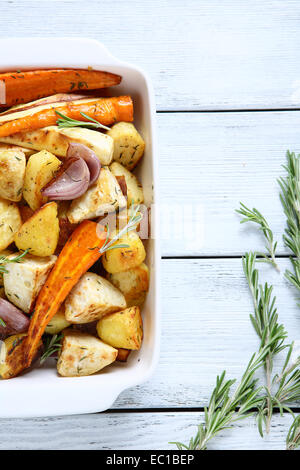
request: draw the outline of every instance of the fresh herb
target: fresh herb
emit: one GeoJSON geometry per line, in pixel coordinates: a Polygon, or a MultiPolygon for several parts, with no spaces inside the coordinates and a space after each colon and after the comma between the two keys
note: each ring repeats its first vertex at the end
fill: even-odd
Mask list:
{"type": "Polygon", "coordinates": [[[126,244],[115,244],[118,240],[128,233],[135,230],[137,226],[142,219],[142,215],[138,213],[140,208],[139,204],[134,207],[134,202],[132,202],[131,210],[132,214],[126,226],[122,229],[110,240],[110,235],[108,223],[106,226],[106,239],[103,245],[99,251],[102,254],[110,250],[120,248],[127,248],[130,246],[126,244]]]}
{"type": "Polygon", "coordinates": [[[288,280],[300,291],[300,155],[296,156],[295,154],[288,151],[287,154],[287,163],[284,167],[287,173],[287,177],[282,177],[278,180],[281,190],[280,198],[287,220],[287,226],[283,237],[285,245],[289,248],[296,258],[290,258],[293,268],[293,272],[286,270],[285,275],[288,280]]]}
{"type": "MultiPolygon", "coordinates": [[[[285,343],[287,337],[287,333],[283,325],[278,323],[278,316],[276,306],[275,308],[276,297],[273,297],[273,287],[266,283],[262,285],[258,283],[258,272],[255,268],[256,254],[250,252],[245,254],[243,260],[243,269],[252,295],[254,307],[254,315],[250,315],[251,322],[255,330],[261,341],[261,345],[272,343],[269,353],[266,357],[264,367],[265,367],[266,379],[267,384],[265,389],[267,394],[266,406],[261,415],[265,422],[267,434],[269,432],[271,419],[273,412],[272,400],[271,396],[272,392],[272,381],[273,359],[279,352],[288,347],[285,343]]],[[[260,425],[260,430],[262,429],[260,425]]]]}
{"type": "Polygon", "coordinates": [[[300,415],[298,415],[294,420],[289,430],[286,440],[286,449],[289,450],[293,450],[299,447],[300,443],[300,415]]]}
{"type": "Polygon", "coordinates": [[[3,255],[0,255],[0,273],[6,273],[8,272],[4,265],[6,265],[10,263],[20,263],[26,255],[27,254],[29,250],[27,249],[21,254],[13,258],[3,255]]]}
{"type": "Polygon", "coordinates": [[[197,450],[206,450],[208,442],[220,432],[231,426],[236,422],[246,418],[253,414],[253,410],[262,405],[262,398],[258,395],[262,389],[257,387],[257,379],[253,379],[256,370],[263,366],[266,358],[269,353],[271,344],[268,344],[261,349],[259,353],[254,354],[251,358],[239,384],[231,397],[230,393],[235,380],[225,380],[225,370],[216,380],[216,385],[211,396],[208,408],[205,409],[204,423],[199,425],[197,434],[191,439],[187,445],[179,442],[171,442],[176,445],[178,449],[197,450]]]}
{"type": "Polygon", "coordinates": [[[6,327],[6,324],[4,320],[0,317],[0,326],[5,327],[6,327]]]}
{"type": "Polygon", "coordinates": [[[79,113],[85,118],[89,121],[78,121],[71,118],[55,110],[56,114],[61,118],[57,120],[57,124],[59,128],[81,127],[83,128],[94,129],[101,129],[110,130],[110,128],[102,124],[94,119],[83,112],[79,113]]]}
{"type": "Polygon", "coordinates": [[[62,346],[61,343],[62,338],[62,334],[58,335],[57,334],[52,336],[47,336],[44,343],[44,352],[40,359],[40,364],[43,364],[47,358],[51,356],[56,352],[60,350],[62,346]]]}
{"type": "Polygon", "coordinates": [[[277,240],[275,243],[273,233],[268,224],[265,218],[257,209],[253,208],[252,210],[247,207],[242,203],[240,201],[240,208],[236,212],[244,217],[241,221],[241,223],[252,222],[258,224],[260,229],[263,233],[266,240],[266,246],[267,254],[259,252],[257,255],[263,257],[259,261],[268,263],[272,264],[279,272],[279,269],[275,259],[275,254],[277,246],[277,240]]]}

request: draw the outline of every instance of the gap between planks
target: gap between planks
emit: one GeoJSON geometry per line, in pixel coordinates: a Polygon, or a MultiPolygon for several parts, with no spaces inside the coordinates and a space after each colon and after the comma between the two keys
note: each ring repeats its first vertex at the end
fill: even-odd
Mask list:
{"type": "Polygon", "coordinates": [[[248,109],[244,108],[238,109],[214,109],[192,110],[188,109],[182,110],[156,110],[156,114],[182,114],[187,113],[202,114],[211,113],[209,114],[216,113],[242,113],[267,112],[265,113],[272,112],[281,112],[300,111],[300,107],[291,108],[285,107],[280,108],[270,108],[266,109],[262,108],[254,108],[248,109]]]}

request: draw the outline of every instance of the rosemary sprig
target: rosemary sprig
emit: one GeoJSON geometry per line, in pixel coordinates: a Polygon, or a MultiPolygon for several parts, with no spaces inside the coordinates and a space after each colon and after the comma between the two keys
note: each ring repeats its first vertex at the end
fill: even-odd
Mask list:
{"type": "Polygon", "coordinates": [[[112,249],[123,248],[127,248],[130,246],[126,244],[115,244],[118,240],[124,236],[125,234],[135,230],[137,226],[142,219],[142,215],[138,213],[140,209],[139,205],[134,206],[134,202],[132,202],[131,209],[132,214],[129,219],[127,225],[122,229],[110,240],[110,233],[108,223],[106,226],[106,239],[103,245],[99,251],[102,254],[112,249]]]}
{"type": "Polygon", "coordinates": [[[257,387],[257,379],[253,379],[256,370],[263,366],[268,355],[272,343],[265,346],[257,353],[252,356],[248,364],[239,384],[231,397],[230,393],[235,380],[225,380],[225,370],[216,380],[216,384],[211,396],[208,408],[205,408],[204,422],[198,426],[198,431],[194,437],[192,437],[187,445],[179,442],[173,442],[170,444],[175,444],[178,449],[197,450],[206,450],[208,442],[220,432],[225,429],[232,426],[236,422],[246,418],[253,414],[253,409],[256,409],[262,405],[263,400],[259,395],[263,387],[257,387]]]}
{"type": "Polygon", "coordinates": [[[251,252],[245,254],[243,261],[243,268],[253,300],[254,308],[254,315],[250,315],[251,322],[257,334],[261,341],[261,346],[271,342],[272,346],[270,347],[269,354],[266,356],[264,365],[266,377],[266,388],[265,386],[266,396],[265,404],[260,410],[258,418],[258,425],[260,433],[263,434],[262,426],[262,422],[265,422],[266,432],[269,433],[271,420],[273,413],[274,401],[272,397],[272,380],[273,360],[276,355],[288,346],[285,342],[287,334],[283,325],[278,323],[278,317],[277,310],[275,306],[276,299],[273,295],[273,287],[267,284],[261,285],[258,281],[258,272],[255,268],[256,254],[251,252]]]}
{"type": "Polygon", "coordinates": [[[0,326],[5,327],[6,327],[6,324],[4,320],[0,317],[0,326]]]}
{"type": "Polygon", "coordinates": [[[0,255],[0,273],[6,273],[8,272],[5,267],[6,264],[13,263],[20,263],[24,257],[25,257],[29,250],[27,249],[21,254],[13,258],[9,258],[9,257],[4,255],[0,255]]]}
{"type": "Polygon", "coordinates": [[[71,118],[63,114],[56,110],[55,109],[56,114],[61,118],[57,120],[57,124],[59,128],[81,127],[83,128],[94,129],[101,129],[110,130],[110,128],[102,124],[94,119],[83,112],[79,113],[85,118],[89,121],[78,121],[71,118]]]}
{"type": "Polygon", "coordinates": [[[58,334],[51,336],[47,336],[44,343],[44,352],[40,359],[40,364],[44,363],[46,359],[56,352],[60,350],[62,346],[61,343],[62,338],[62,334],[56,335],[58,334]]]}
{"type": "Polygon", "coordinates": [[[286,449],[289,450],[294,450],[299,447],[300,443],[300,415],[298,415],[294,420],[288,432],[286,440],[286,449]]]}
{"type": "Polygon", "coordinates": [[[294,254],[295,258],[290,258],[293,268],[293,272],[287,269],[284,276],[300,291],[300,155],[296,156],[295,154],[288,151],[287,154],[287,164],[283,166],[287,173],[287,177],[281,177],[278,181],[281,191],[280,198],[287,221],[287,225],[283,239],[285,244],[291,251],[294,254]]]}
{"type": "Polygon", "coordinates": [[[279,272],[279,268],[276,262],[275,255],[278,241],[274,242],[274,238],[272,230],[270,228],[268,223],[265,218],[257,209],[253,208],[252,210],[247,207],[242,203],[240,201],[240,208],[236,212],[244,217],[241,221],[241,224],[248,222],[252,222],[257,224],[262,232],[266,240],[266,244],[265,247],[267,251],[267,255],[260,252],[256,254],[263,258],[257,261],[269,263],[272,264],[279,272]]]}

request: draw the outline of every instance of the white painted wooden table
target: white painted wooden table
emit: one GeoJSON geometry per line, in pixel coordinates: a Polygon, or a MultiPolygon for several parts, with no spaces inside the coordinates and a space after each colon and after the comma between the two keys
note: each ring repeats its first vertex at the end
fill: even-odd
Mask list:
{"type": "MultiPolygon", "coordinates": [[[[117,56],[145,68],[152,77],[156,91],[160,155],[161,197],[163,203],[170,201],[188,206],[192,201],[202,206],[203,240],[194,246],[176,241],[163,242],[162,277],[163,334],[160,364],[154,376],[147,384],[124,392],[109,412],[93,415],[25,420],[0,420],[0,449],[154,449],[175,448],[167,443],[171,440],[186,441],[195,431],[195,427],[201,419],[217,374],[226,368],[230,376],[238,377],[258,343],[249,323],[251,304],[241,265],[241,257],[246,249],[263,249],[263,241],[257,231],[239,225],[239,218],[233,213],[240,200],[252,206],[258,206],[268,219],[280,243],[279,250],[281,271],[288,265],[287,252],[280,241],[284,223],[275,179],[281,174],[287,148],[300,152],[300,5],[298,0],[192,0],[112,1],[50,0],[0,0],[0,28],[2,36],[83,36],[99,39],[117,56]]],[[[218,449],[283,449],[286,431],[291,417],[275,415],[269,437],[263,440],[259,437],[254,421],[248,420],[214,440],[209,448],[218,449]]],[[[295,303],[295,292],[271,268],[265,267],[263,275],[275,284],[281,321],[285,323],[291,338],[300,341],[300,312],[295,303]]],[[[187,230],[193,230],[188,219],[187,230]]]]}

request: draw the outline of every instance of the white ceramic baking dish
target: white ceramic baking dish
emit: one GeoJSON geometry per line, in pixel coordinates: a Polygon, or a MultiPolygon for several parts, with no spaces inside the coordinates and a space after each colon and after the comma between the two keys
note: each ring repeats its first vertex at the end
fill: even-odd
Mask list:
{"type": "MultiPolygon", "coordinates": [[[[33,370],[19,377],[9,380],[0,380],[0,417],[34,417],[99,412],[109,408],[124,389],[140,384],[150,377],[158,361],[160,332],[159,285],[159,272],[160,254],[158,244],[158,220],[155,203],[152,208],[152,239],[147,242],[148,262],[151,274],[150,289],[143,311],[144,327],[144,341],[141,350],[133,353],[126,364],[116,363],[93,376],[73,378],[62,378],[57,375],[55,367],[47,365],[33,370]]],[[[114,94],[130,94],[134,100],[135,123],[146,141],[146,151],[138,172],[145,191],[145,204],[150,205],[157,202],[157,157],[155,141],[155,106],[152,86],[146,74],[137,67],[123,62],[112,56],[104,46],[96,41],[87,39],[49,38],[14,38],[0,40],[0,71],[46,68],[86,68],[91,66],[95,69],[110,71],[124,76],[121,85],[115,88],[114,94]]]]}

